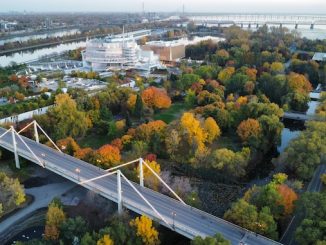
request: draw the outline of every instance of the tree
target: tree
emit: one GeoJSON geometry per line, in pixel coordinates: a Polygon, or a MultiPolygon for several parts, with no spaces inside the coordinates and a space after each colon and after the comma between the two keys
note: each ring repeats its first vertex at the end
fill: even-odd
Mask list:
{"type": "Polygon", "coordinates": [[[269,237],[276,240],[278,236],[277,231],[277,226],[270,212],[269,208],[264,207],[259,213],[254,205],[250,204],[243,199],[239,199],[238,201],[232,204],[231,208],[224,214],[224,218],[229,221],[234,223],[240,226],[258,233],[269,237]]]}
{"type": "Polygon", "coordinates": [[[81,245],[92,245],[96,244],[96,240],[93,238],[89,232],[86,232],[81,239],[80,244],[81,245]]]}
{"type": "MultiPolygon", "coordinates": [[[[159,186],[159,180],[152,172],[148,167],[143,164],[143,172],[144,182],[152,189],[157,191],[159,186]]],[[[151,161],[145,160],[145,161],[148,165],[156,174],[160,175],[161,171],[160,165],[155,161],[151,161]]],[[[138,164],[136,171],[139,177],[140,171],[140,169],[138,164]]]]}
{"type": "Polygon", "coordinates": [[[283,162],[287,168],[294,172],[296,176],[303,180],[307,180],[311,178],[315,169],[321,162],[322,158],[326,153],[326,146],[324,142],[326,141],[326,126],[324,122],[310,122],[306,124],[306,130],[302,132],[299,136],[291,141],[288,146],[282,154],[280,159],[284,159],[283,162]]]}
{"type": "Polygon", "coordinates": [[[324,185],[326,185],[326,174],[322,174],[324,175],[321,175],[321,180],[324,185]]]}
{"type": "Polygon", "coordinates": [[[107,144],[103,146],[96,151],[98,157],[97,162],[100,166],[104,166],[102,167],[108,168],[119,163],[121,159],[120,152],[118,148],[109,144],[107,144]]]}
{"type": "Polygon", "coordinates": [[[233,67],[228,67],[226,68],[221,71],[220,72],[218,75],[218,79],[224,83],[230,79],[235,72],[235,68],[233,67]]]}
{"type": "Polygon", "coordinates": [[[80,242],[83,236],[87,231],[88,227],[88,225],[84,219],[82,217],[78,216],[75,218],[70,218],[64,221],[63,222],[60,226],[60,236],[65,242],[66,243],[73,244],[74,239],[77,238],[80,242]]]}
{"type": "Polygon", "coordinates": [[[221,234],[218,233],[212,237],[207,237],[203,238],[199,236],[196,237],[192,240],[190,244],[193,245],[231,245],[230,241],[225,239],[221,234]]]}
{"type": "Polygon", "coordinates": [[[298,198],[297,194],[289,187],[287,185],[283,184],[277,186],[277,190],[280,195],[282,198],[279,203],[280,206],[281,204],[284,208],[284,216],[286,216],[292,214],[294,209],[294,203],[298,198]]]}
{"type": "Polygon", "coordinates": [[[282,63],[280,62],[273,62],[271,65],[271,69],[272,73],[279,73],[283,71],[284,69],[284,67],[282,63]]]}
{"type": "Polygon", "coordinates": [[[57,202],[53,201],[49,204],[48,210],[46,216],[46,222],[44,236],[46,240],[58,240],[59,236],[60,233],[59,228],[64,221],[66,220],[66,216],[60,205],[57,202]]]}
{"type": "Polygon", "coordinates": [[[207,133],[207,140],[210,144],[211,143],[215,140],[221,135],[221,131],[215,120],[211,117],[209,117],[205,120],[204,124],[204,128],[207,133]]]}
{"type": "Polygon", "coordinates": [[[76,102],[67,94],[60,94],[56,96],[55,101],[56,106],[50,109],[47,114],[49,118],[50,122],[46,127],[51,127],[49,131],[53,133],[55,139],[61,139],[69,136],[73,137],[82,136],[86,133],[87,129],[91,127],[91,120],[87,117],[86,113],[78,110],[76,102]]]}
{"type": "Polygon", "coordinates": [[[250,118],[246,120],[241,122],[238,127],[237,129],[237,133],[240,138],[241,138],[242,142],[247,143],[250,141],[256,141],[260,135],[261,131],[261,128],[259,123],[257,120],[250,118]]]}
{"type": "Polygon", "coordinates": [[[168,108],[171,106],[171,100],[169,96],[167,94],[165,90],[166,89],[161,89],[154,87],[149,87],[142,92],[142,95],[141,95],[144,102],[149,108],[159,109],[168,108]]]}
{"type": "Polygon", "coordinates": [[[1,211],[6,212],[6,211],[18,206],[23,203],[26,199],[25,192],[23,187],[20,183],[18,179],[9,178],[5,173],[1,172],[0,173],[0,199],[1,209],[0,214],[1,216],[1,211]]]}
{"type": "Polygon", "coordinates": [[[245,170],[250,158],[250,149],[248,148],[243,148],[242,151],[238,152],[234,152],[231,150],[224,148],[220,149],[217,149],[217,150],[213,152],[212,159],[212,166],[217,169],[225,171],[228,174],[232,176],[240,177],[245,176],[246,172],[245,170]]]}
{"type": "Polygon", "coordinates": [[[130,226],[135,228],[137,236],[141,237],[144,244],[147,245],[152,245],[159,244],[160,242],[158,236],[159,234],[157,230],[153,227],[152,220],[150,219],[146,216],[142,215],[141,217],[138,217],[130,221],[130,226]]]}
{"type": "Polygon", "coordinates": [[[111,239],[109,235],[104,235],[101,239],[97,241],[97,245],[114,245],[114,243],[112,239],[111,239]]]}
{"type": "Polygon", "coordinates": [[[297,212],[305,215],[305,216],[295,233],[295,238],[297,242],[301,245],[310,244],[316,244],[317,240],[321,241],[325,240],[326,234],[325,226],[326,208],[325,210],[326,204],[326,197],[325,193],[311,192],[305,192],[301,197],[298,202],[297,207],[297,212]]]}
{"type": "Polygon", "coordinates": [[[138,94],[137,94],[135,103],[135,107],[133,112],[134,114],[137,118],[141,118],[143,114],[143,102],[142,97],[138,94]]]}
{"type": "Polygon", "coordinates": [[[80,149],[79,145],[77,143],[73,138],[69,137],[67,137],[67,138],[59,140],[56,143],[59,148],[64,152],[67,154],[72,155],[80,149]]]}

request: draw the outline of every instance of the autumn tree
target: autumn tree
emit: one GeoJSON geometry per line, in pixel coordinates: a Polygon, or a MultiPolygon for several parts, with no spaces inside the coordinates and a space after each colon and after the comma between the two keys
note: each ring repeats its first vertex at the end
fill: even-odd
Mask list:
{"type": "Polygon", "coordinates": [[[9,177],[4,173],[0,171],[0,202],[1,206],[0,217],[1,215],[1,211],[4,212],[13,209],[13,208],[18,206],[23,203],[26,199],[25,192],[23,187],[20,183],[18,179],[14,179],[9,177]]]}
{"type": "Polygon", "coordinates": [[[137,236],[141,237],[144,244],[147,245],[153,245],[160,244],[159,238],[158,236],[159,234],[157,230],[153,227],[152,220],[146,216],[142,215],[141,217],[138,217],[130,221],[130,226],[135,228],[137,236]]]}
{"type": "Polygon", "coordinates": [[[274,62],[272,63],[270,68],[271,68],[272,73],[279,73],[283,71],[284,69],[284,67],[282,63],[280,62],[274,62]]]}
{"type": "Polygon", "coordinates": [[[279,200],[279,205],[282,205],[284,208],[284,213],[282,213],[286,216],[292,214],[294,209],[294,203],[298,198],[298,196],[291,188],[284,184],[277,186],[277,190],[281,197],[282,197],[280,201],[279,200]]]}
{"type": "Polygon", "coordinates": [[[44,236],[46,240],[58,240],[60,232],[59,228],[62,223],[66,220],[66,216],[61,206],[57,202],[53,201],[49,204],[48,210],[46,216],[46,222],[44,236]]]}
{"type": "Polygon", "coordinates": [[[59,140],[56,143],[59,148],[64,152],[67,154],[72,155],[80,149],[80,148],[76,141],[71,137],[67,137],[67,138],[59,140]]]}
{"type": "MultiPolygon", "coordinates": [[[[143,165],[143,173],[144,181],[150,188],[156,190],[157,192],[159,185],[160,181],[159,180],[148,167],[144,164],[143,165]]],[[[155,161],[153,161],[145,160],[146,164],[157,174],[160,175],[161,171],[160,165],[155,161]]],[[[140,171],[140,166],[138,165],[136,169],[137,174],[139,177],[140,171]]]]}
{"type": "Polygon", "coordinates": [[[104,167],[107,168],[111,167],[119,163],[121,159],[120,152],[118,148],[109,144],[106,144],[97,150],[96,153],[97,155],[96,164],[104,167]]]}
{"type": "Polygon", "coordinates": [[[249,119],[246,120],[241,122],[238,127],[237,129],[237,133],[240,138],[241,138],[242,142],[247,143],[250,141],[248,140],[257,140],[260,135],[261,131],[261,128],[259,123],[257,120],[249,118],[249,119]]]}
{"type": "Polygon", "coordinates": [[[204,124],[204,128],[207,133],[207,142],[210,143],[211,143],[221,135],[221,131],[215,120],[211,117],[209,117],[205,120],[204,124]]]}
{"type": "Polygon", "coordinates": [[[171,106],[171,100],[164,89],[160,89],[155,87],[149,87],[142,92],[142,95],[141,95],[144,102],[149,108],[157,109],[161,109],[168,108],[171,106]]]}
{"type": "Polygon", "coordinates": [[[114,241],[111,239],[109,235],[104,235],[102,238],[97,241],[97,245],[114,245],[114,241]]]}
{"type": "Polygon", "coordinates": [[[230,79],[235,72],[235,68],[233,67],[228,67],[226,68],[221,71],[220,72],[218,75],[218,79],[224,83],[225,82],[230,79]]]}

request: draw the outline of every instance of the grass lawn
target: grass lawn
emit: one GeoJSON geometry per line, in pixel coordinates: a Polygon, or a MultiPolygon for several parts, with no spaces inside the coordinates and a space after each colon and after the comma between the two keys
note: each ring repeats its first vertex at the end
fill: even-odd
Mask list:
{"type": "Polygon", "coordinates": [[[106,144],[110,143],[109,137],[107,135],[103,135],[94,133],[91,133],[82,138],[77,140],[77,142],[80,146],[84,148],[89,147],[93,149],[97,149],[106,144]]]}
{"type": "Polygon", "coordinates": [[[187,107],[185,103],[183,102],[178,102],[173,104],[172,104],[170,108],[165,110],[163,110],[155,114],[154,117],[155,120],[161,120],[167,123],[169,123],[173,121],[174,120],[179,118],[183,112],[187,110],[187,107]]]}

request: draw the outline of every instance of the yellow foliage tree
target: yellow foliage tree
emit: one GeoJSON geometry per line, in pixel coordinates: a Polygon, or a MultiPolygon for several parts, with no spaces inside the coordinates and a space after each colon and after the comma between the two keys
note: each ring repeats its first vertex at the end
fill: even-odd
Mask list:
{"type": "MultiPolygon", "coordinates": [[[[143,175],[145,183],[153,189],[156,190],[158,190],[159,181],[158,179],[147,166],[143,166],[143,175]]],[[[161,171],[160,165],[155,161],[149,161],[147,160],[145,161],[153,171],[159,175],[160,175],[161,171]]],[[[139,164],[136,170],[138,175],[139,175],[140,171],[139,164]]]]}
{"type": "Polygon", "coordinates": [[[130,94],[130,95],[127,101],[127,107],[131,110],[133,110],[135,107],[137,96],[136,94],[130,94]]]}
{"type": "Polygon", "coordinates": [[[207,133],[207,140],[210,144],[211,143],[221,135],[221,131],[218,125],[215,120],[211,117],[209,117],[205,120],[204,124],[204,128],[207,133]]]}
{"type": "Polygon", "coordinates": [[[223,82],[225,82],[230,79],[235,72],[235,68],[233,67],[228,67],[226,68],[221,71],[220,72],[218,75],[218,79],[223,82]]]}
{"type": "Polygon", "coordinates": [[[280,62],[274,62],[270,65],[272,66],[270,67],[272,72],[278,73],[283,71],[284,69],[284,67],[282,63],[280,62]]]}
{"type": "Polygon", "coordinates": [[[141,217],[138,217],[130,221],[130,226],[135,228],[136,230],[136,235],[140,237],[145,245],[155,245],[160,244],[160,242],[158,236],[159,234],[157,230],[153,227],[152,220],[146,216],[142,215],[141,217]]]}
{"type": "Polygon", "coordinates": [[[49,205],[48,210],[46,216],[45,234],[44,236],[46,240],[57,240],[59,237],[60,232],[59,229],[60,225],[64,222],[66,218],[65,214],[60,206],[54,202],[53,202],[49,205]]]}
{"type": "Polygon", "coordinates": [[[104,235],[101,239],[97,241],[97,245],[114,245],[114,243],[112,239],[111,239],[109,235],[104,235]]]}
{"type": "Polygon", "coordinates": [[[187,139],[189,144],[192,145],[197,145],[199,153],[205,149],[205,144],[204,144],[207,140],[207,134],[203,128],[202,129],[200,121],[196,119],[194,115],[191,113],[187,112],[186,111],[181,118],[181,126],[187,133],[187,139]]]}

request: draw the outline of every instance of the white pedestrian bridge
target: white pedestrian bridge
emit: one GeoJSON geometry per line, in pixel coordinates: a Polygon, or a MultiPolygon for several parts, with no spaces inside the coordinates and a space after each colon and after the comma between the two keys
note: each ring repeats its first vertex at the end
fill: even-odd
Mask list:
{"type": "Polygon", "coordinates": [[[40,143],[38,132],[39,130],[48,137],[42,128],[34,121],[18,132],[12,127],[9,129],[0,128],[0,146],[15,154],[16,167],[20,168],[19,161],[19,156],[27,159],[71,181],[81,185],[88,189],[93,191],[118,204],[118,211],[121,212],[123,207],[142,215],[146,215],[166,227],[180,234],[192,239],[196,236],[212,236],[217,233],[220,233],[234,245],[244,244],[253,245],[275,245],[280,243],[274,241],[202,211],[190,206],[186,204],[160,179],[167,188],[174,194],[177,200],[147,188],[143,184],[143,178],[142,169],[149,166],[141,159],[136,160],[116,167],[109,170],[104,170],[85,162],[63,153],[61,151],[49,137],[56,150],[40,143]],[[139,164],[140,170],[140,184],[135,183],[127,179],[119,168],[133,163],[139,164]],[[20,135],[20,133],[29,127],[34,127],[35,141],[20,135]]]}

